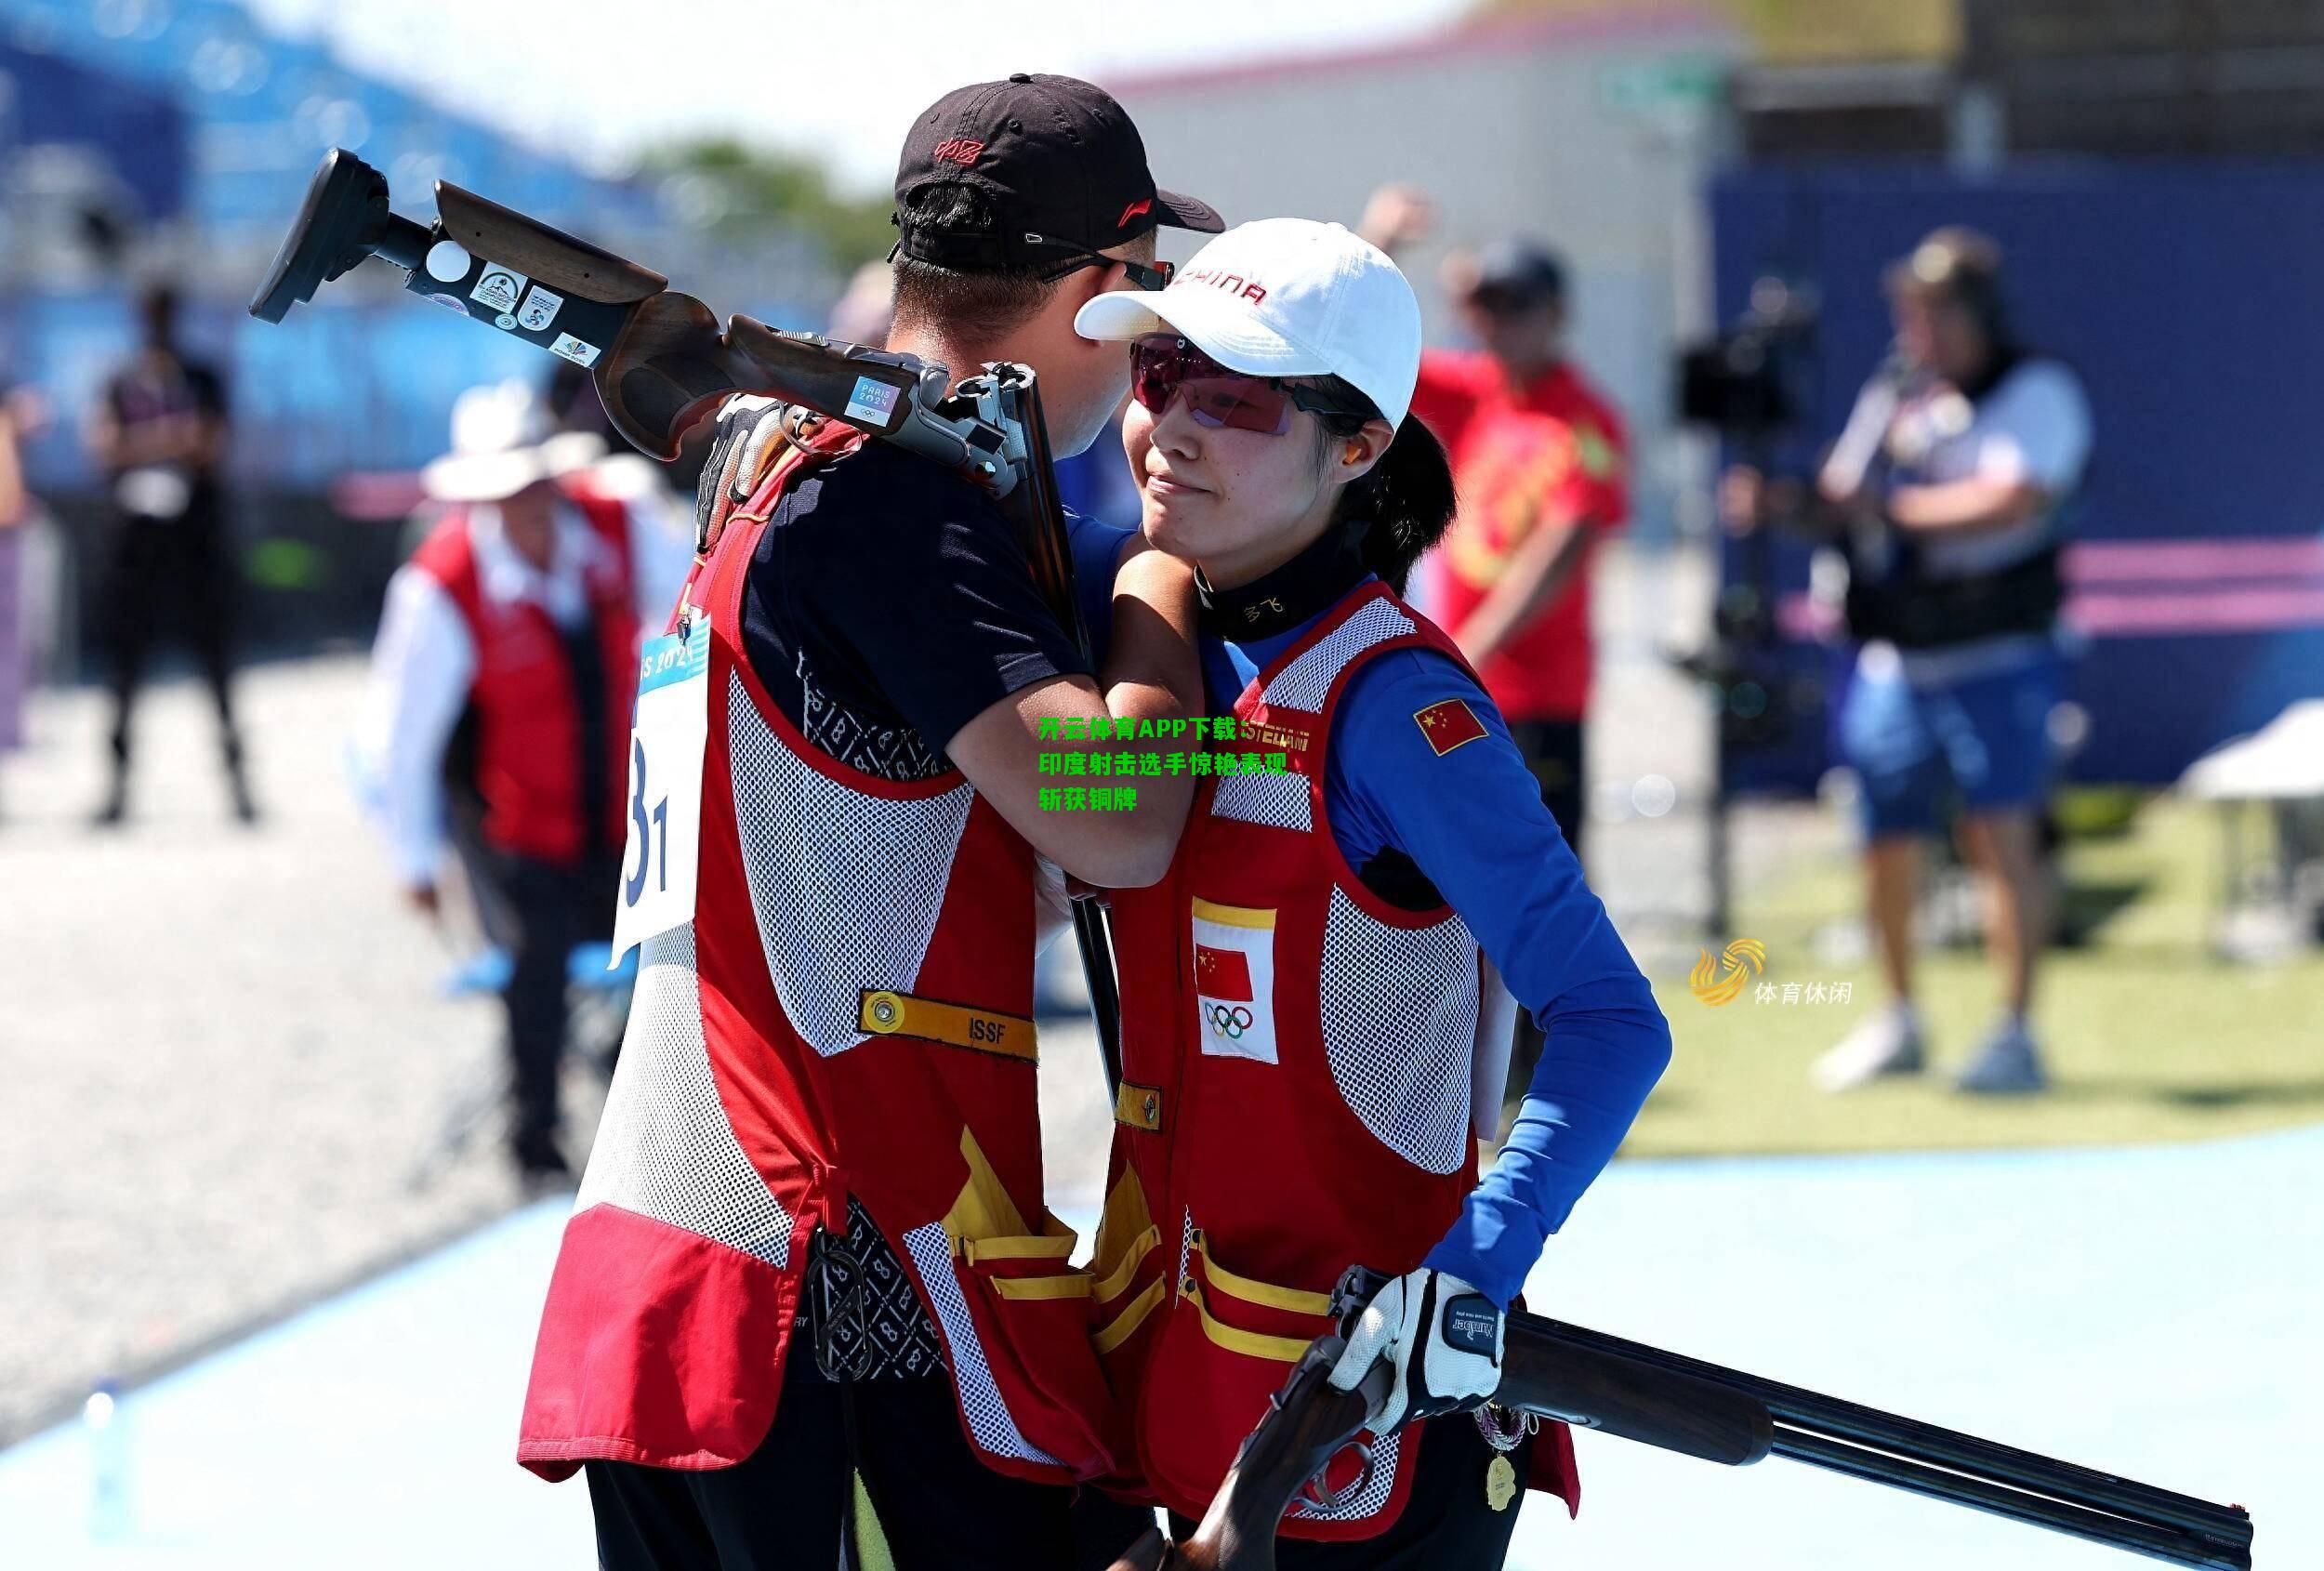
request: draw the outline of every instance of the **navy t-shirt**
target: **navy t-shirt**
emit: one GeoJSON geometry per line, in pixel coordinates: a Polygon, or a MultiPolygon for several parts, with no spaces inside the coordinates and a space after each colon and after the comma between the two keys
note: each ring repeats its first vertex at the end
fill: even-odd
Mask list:
{"type": "MultiPolygon", "coordinates": [[[[1062,675],[1096,674],[1035,587],[1025,553],[996,503],[969,482],[924,459],[876,442],[818,467],[784,497],[760,535],[742,595],[743,640],[751,667],[786,718],[825,752],[852,767],[892,782],[926,779],[950,767],[943,752],[957,731],[991,705],[1027,686],[1062,675]]],[[[1080,607],[1103,664],[1115,563],[1129,532],[1076,518],[1068,523],[1080,607]]]]}

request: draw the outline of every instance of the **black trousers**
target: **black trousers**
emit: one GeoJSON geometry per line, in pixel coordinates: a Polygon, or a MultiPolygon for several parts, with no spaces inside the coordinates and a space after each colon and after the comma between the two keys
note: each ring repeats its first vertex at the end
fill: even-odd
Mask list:
{"type": "Polygon", "coordinates": [[[135,701],[159,633],[174,630],[191,647],[210,687],[220,727],[222,751],[230,772],[240,770],[241,746],[233,713],[231,685],[234,579],[218,521],[191,510],[183,517],[163,520],[130,515],[122,519],[106,587],[114,718],[111,739],[117,775],[126,771],[130,754],[130,728],[135,701]]]}
{"type": "Polygon", "coordinates": [[[563,865],[503,852],[491,859],[499,891],[513,920],[512,970],[502,994],[512,1064],[513,1142],[520,1159],[542,1155],[560,1127],[559,1071],[568,1030],[568,965],[572,950],[582,943],[612,936],[617,853],[563,865]]]}
{"type": "Polygon", "coordinates": [[[854,1474],[861,1475],[898,1571],[1100,1571],[1153,1523],[1151,1512],[1119,1505],[1094,1491],[1033,1484],[988,1471],[969,1448],[949,1380],[944,1377],[834,1383],[818,1370],[804,1326],[790,1343],[776,1420],[757,1451],[731,1469],[683,1472],[615,1462],[585,1463],[602,1571],[837,1571],[854,1474]]]}
{"type": "MultiPolygon", "coordinates": [[[[1523,1440],[1510,1454],[1519,1492],[1500,1512],[1493,1509],[1486,1492],[1486,1474],[1494,1454],[1479,1432],[1473,1415],[1460,1413],[1425,1420],[1411,1492],[1398,1522],[1384,1534],[1370,1539],[1337,1543],[1279,1538],[1276,1546],[1277,1571],[1488,1571],[1504,1564],[1519,1512],[1533,1439],[1523,1440]]],[[[1182,1539],[1193,1533],[1195,1524],[1171,1512],[1172,1538],[1182,1539]]]]}
{"type": "MultiPolygon", "coordinates": [[[[1511,735],[1539,784],[1543,800],[1578,858],[1581,854],[1586,820],[1584,723],[1580,720],[1534,719],[1510,722],[1511,735]]],[[[1545,1039],[1528,1010],[1519,1010],[1507,1089],[1510,1098],[1522,1097],[1543,1049],[1545,1039]]]]}

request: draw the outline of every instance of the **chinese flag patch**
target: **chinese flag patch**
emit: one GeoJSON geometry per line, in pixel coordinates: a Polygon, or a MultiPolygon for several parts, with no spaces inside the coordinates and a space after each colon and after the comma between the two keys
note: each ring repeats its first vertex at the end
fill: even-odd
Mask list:
{"type": "Polygon", "coordinates": [[[1460,745],[1486,736],[1486,731],[1464,700],[1449,698],[1415,712],[1414,718],[1435,754],[1440,757],[1460,745]]]}
{"type": "Polygon", "coordinates": [[[1197,993],[1203,997],[1232,1001],[1250,1001],[1254,997],[1247,956],[1238,951],[1222,949],[1197,944],[1195,949],[1195,974],[1197,993]]]}

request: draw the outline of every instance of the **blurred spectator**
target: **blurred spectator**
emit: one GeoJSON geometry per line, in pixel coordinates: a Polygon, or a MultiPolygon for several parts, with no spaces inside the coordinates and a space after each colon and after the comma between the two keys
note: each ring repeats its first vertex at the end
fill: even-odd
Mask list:
{"type": "MultiPolygon", "coordinates": [[[[1896,333],[1894,352],[1867,383],[1805,505],[1810,523],[1837,534],[1848,560],[1847,624],[1860,652],[1837,719],[1842,752],[1861,781],[1869,912],[1893,1002],[1816,1063],[1816,1083],[1834,1090],[1923,1067],[1923,1033],[1912,1001],[1911,925],[1920,882],[1920,840],[1958,810],[1962,847],[1982,886],[1987,943],[2003,987],[2005,1012],[1957,1084],[1978,1093],[2039,1091],[2046,1082],[2027,1022],[2037,960],[2053,916],[2040,841],[2040,812],[2053,774],[2048,720],[2064,681],[2056,616],[2063,596],[2057,561],[2066,512],[2080,482],[2093,435],[2080,383],[2066,365],[2023,346],[2003,306],[1998,248],[1972,231],[1942,229],[1891,268],[1885,281],[1896,333]]],[[[1731,527],[1748,528],[1784,512],[1773,486],[1740,469],[1723,482],[1722,507],[1731,527]]]]}
{"type": "Polygon", "coordinates": [[[219,477],[229,429],[226,389],[213,368],[185,359],[176,343],[177,295],[168,285],[152,285],[139,299],[145,341],[135,357],[108,380],[86,425],[88,445],[110,482],[118,528],[103,598],[109,615],[115,706],[111,789],[95,820],[101,825],[118,825],[125,815],[132,709],[157,630],[174,623],[199,657],[213,693],[235,814],[245,824],[257,818],[232,710],[231,685],[234,569],[228,545],[219,477]]]}
{"type": "Polygon", "coordinates": [[[633,526],[641,532],[634,550],[640,571],[639,603],[648,636],[658,635],[672,614],[694,558],[694,495],[714,434],[715,419],[699,419],[681,435],[679,455],[667,463],[640,453],[614,429],[588,370],[558,358],[545,390],[545,403],[557,432],[544,444],[547,460],[569,495],[608,498],[627,507],[633,526]]]}
{"type": "Polygon", "coordinates": [[[642,617],[660,624],[676,600],[667,556],[621,502],[587,488],[562,486],[544,410],[522,382],[464,392],[454,410],[454,451],[423,471],[428,494],[449,507],[390,586],[356,749],[377,788],[393,858],[412,903],[432,918],[438,911],[436,875],[445,838],[444,758],[468,712],[488,903],[506,912],[513,963],[504,992],[512,1069],[511,1157],[526,1180],[562,1179],[570,1170],[559,1143],[558,1069],[566,1036],[568,957],[579,944],[608,938],[627,817],[627,732],[642,617]]]}
{"type": "MultiPolygon", "coordinates": [[[[1626,437],[1620,418],[1565,356],[1566,292],[1564,268],[1551,252],[1526,240],[1503,240],[1473,256],[1458,251],[1447,258],[1442,277],[1478,350],[1430,350],[1423,358],[1411,410],[1439,433],[1454,464],[1460,513],[1429,562],[1426,605],[1475,667],[1540,786],[1543,799],[1578,857],[1583,852],[1587,711],[1592,679],[1591,553],[1601,535],[1627,522],[1626,437]]],[[[1361,224],[1364,236],[1393,256],[1434,227],[1433,206],[1420,191],[1393,184],[1374,193],[1361,224]]],[[[1528,1012],[1521,1011],[1510,1084],[1523,1088],[1541,1050],[1542,1035],[1528,1012]]]]}

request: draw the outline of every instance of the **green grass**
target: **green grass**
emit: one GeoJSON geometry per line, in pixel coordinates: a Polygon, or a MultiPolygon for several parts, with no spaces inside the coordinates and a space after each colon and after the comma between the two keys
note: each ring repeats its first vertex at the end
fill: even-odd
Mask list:
{"type": "Polygon", "coordinates": [[[1947,1077],[1971,1055],[1996,1015],[1997,981],[1980,951],[1921,951],[1917,986],[1933,1059],[1932,1073],[1829,1096],[1807,1085],[1807,1065],[1885,997],[1871,963],[1833,965],[1816,956],[1816,928],[1855,909],[1860,895],[1852,865],[1809,867],[1757,899],[1745,891],[1736,930],[1768,945],[1768,982],[1802,984],[1802,1002],[1758,1002],[1751,992],[1716,1008],[1693,997],[1684,975],[1657,978],[1657,993],[1674,1030],[1675,1059],[1623,1149],[1631,1156],[2151,1142],[2227,1135],[2324,1119],[2324,955],[2312,948],[2285,965],[2244,966],[2214,959],[2205,944],[2218,873],[2217,826],[2188,805],[2158,799],[2116,838],[2074,842],[2066,853],[2071,901],[2101,916],[2087,947],[2052,952],[2039,979],[2033,1023],[2053,1081],[2049,1094],[2023,1099],[1965,1098],[1948,1089],[1947,1077]],[[1806,984],[1850,984],[1850,1002],[1805,1003],[1806,984]]]}

